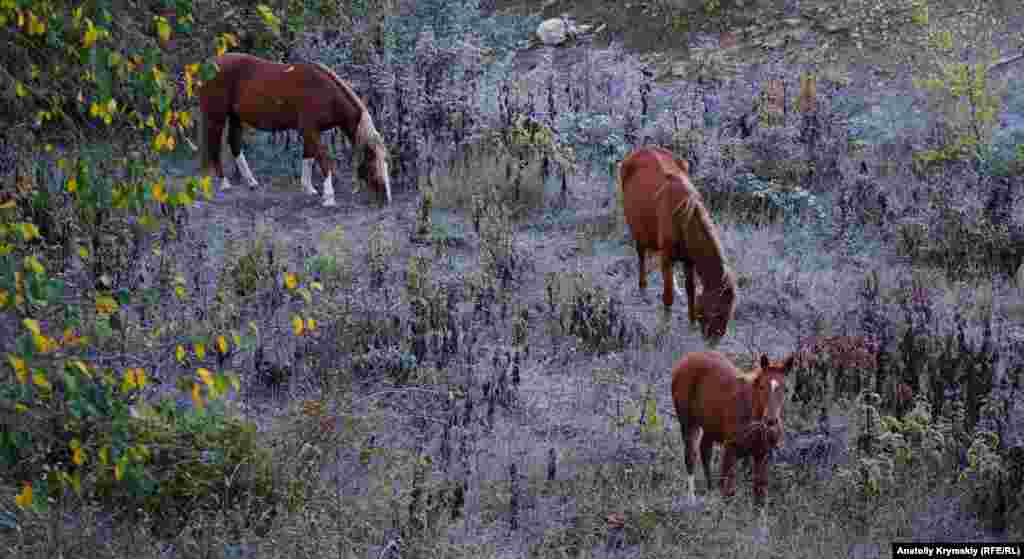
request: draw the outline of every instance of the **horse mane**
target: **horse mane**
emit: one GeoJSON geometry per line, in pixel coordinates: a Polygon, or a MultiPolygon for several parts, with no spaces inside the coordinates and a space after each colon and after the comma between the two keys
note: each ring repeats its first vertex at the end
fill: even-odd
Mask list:
{"type": "Polygon", "coordinates": [[[357,148],[370,144],[378,144],[383,145],[383,141],[372,120],[372,116],[364,103],[354,92],[349,84],[343,80],[330,68],[324,64],[313,61],[312,66],[327,75],[350,101],[361,111],[360,119],[353,138],[353,151],[361,151],[357,148]]]}
{"type": "Polygon", "coordinates": [[[708,212],[701,195],[692,184],[685,172],[679,168],[671,152],[663,148],[658,147],[653,149],[661,171],[666,177],[663,184],[658,190],[655,196],[660,195],[663,189],[667,188],[671,180],[676,177],[687,192],[686,200],[680,203],[672,212],[674,216],[682,214],[683,219],[680,225],[684,230],[693,218],[697,218],[702,231],[711,243],[711,247],[714,257],[720,261],[726,269],[726,282],[733,275],[726,265],[725,254],[718,234],[712,223],[708,212]]]}

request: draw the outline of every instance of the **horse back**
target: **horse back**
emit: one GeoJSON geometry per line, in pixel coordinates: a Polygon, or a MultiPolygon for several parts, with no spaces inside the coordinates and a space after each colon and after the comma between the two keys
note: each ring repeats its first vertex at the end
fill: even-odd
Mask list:
{"type": "Polygon", "coordinates": [[[619,180],[623,195],[623,202],[625,218],[630,227],[634,240],[646,247],[659,249],[666,228],[664,207],[667,200],[678,201],[680,191],[685,198],[685,188],[680,184],[686,171],[668,150],[658,147],[644,147],[633,152],[624,159],[620,167],[619,180]]]}
{"type": "Polygon", "coordinates": [[[744,398],[744,388],[749,392],[749,388],[741,377],[741,373],[729,359],[720,353],[712,351],[688,353],[673,367],[672,396],[679,420],[688,428],[703,427],[705,439],[720,443],[734,437],[740,420],[739,408],[749,397],[744,398]]]}

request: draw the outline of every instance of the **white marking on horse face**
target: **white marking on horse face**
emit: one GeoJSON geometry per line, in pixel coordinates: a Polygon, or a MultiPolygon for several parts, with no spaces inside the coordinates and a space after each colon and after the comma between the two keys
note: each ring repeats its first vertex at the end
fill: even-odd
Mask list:
{"type": "Polygon", "coordinates": [[[290,65],[291,66],[287,66],[289,67],[285,69],[285,72],[290,72],[294,70],[295,69],[294,65],[290,65]]]}
{"type": "Polygon", "coordinates": [[[770,389],[773,393],[777,390],[779,386],[779,382],[777,380],[773,379],[771,380],[770,381],[770,389]]]}

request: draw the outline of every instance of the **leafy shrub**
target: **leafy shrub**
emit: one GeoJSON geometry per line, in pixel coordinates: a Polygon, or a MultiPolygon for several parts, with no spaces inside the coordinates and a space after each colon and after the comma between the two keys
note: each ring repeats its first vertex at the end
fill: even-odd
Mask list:
{"type": "Polygon", "coordinates": [[[175,533],[174,527],[187,520],[197,510],[244,510],[247,524],[265,518],[283,497],[275,486],[271,469],[271,453],[260,441],[254,424],[231,415],[222,401],[213,402],[202,411],[180,410],[173,400],[167,398],[155,408],[140,405],[137,420],[131,423],[132,437],[149,449],[153,460],[145,467],[153,484],[147,494],[140,499],[130,494],[124,495],[110,473],[98,479],[97,492],[111,498],[119,495],[125,511],[130,511],[139,506],[159,522],[169,535],[175,533]]]}

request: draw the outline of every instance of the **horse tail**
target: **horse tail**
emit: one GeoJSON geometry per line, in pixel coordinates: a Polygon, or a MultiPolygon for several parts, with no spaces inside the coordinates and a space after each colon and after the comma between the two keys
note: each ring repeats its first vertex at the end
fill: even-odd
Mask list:
{"type": "Polygon", "coordinates": [[[204,174],[208,168],[210,163],[207,127],[207,117],[205,112],[200,105],[197,123],[197,127],[199,138],[200,167],[199,172],[200,175],[204,174]]]}

